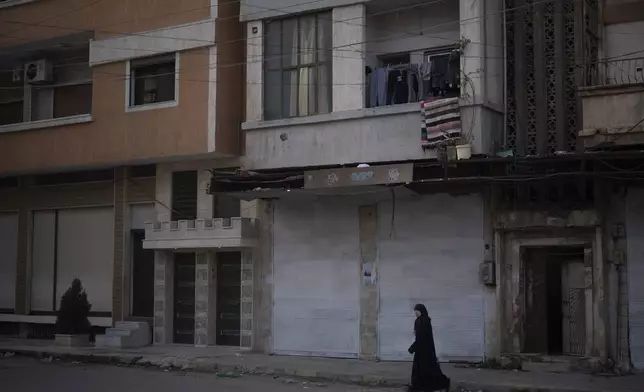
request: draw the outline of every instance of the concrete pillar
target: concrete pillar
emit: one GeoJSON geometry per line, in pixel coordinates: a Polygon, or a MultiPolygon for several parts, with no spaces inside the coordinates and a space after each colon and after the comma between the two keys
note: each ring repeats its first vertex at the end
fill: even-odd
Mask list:
{"type": "Polygon", "coordinates": [[[359,234],[361,269],[360,304],[360,359],[373,360],[377,359],[378,353],[378,288],[376,271],[377,249],[377,205],[367,205],[359,207],[359,234]]]}
{"type": "Polygon", "coordinates": [[[126,167],[115,168],[114,187],[114,222],[113,233],[114,237],[113,246],[113,272],[112,295],[112,316],[113,322],[122,321],[124,316],[123,308],[124,296],[124,259],[126,256],[126,233],[129,232],[129,219],[127,219],[127,171],[126,167]]]}
{"type": "Polygon", "coordinates": [[[173,339],[172,329],[173,323],[173,290],[174,256],[172,252],[168,251],[155,251],[155,268],[154,305],[154,336],[153,338],[154,344],[167,344],[172,343],[173,339]]]}
{"type": "Polygon", "coordinates": [[[241,336],[240,347],[252,348],[254,331],[253,321],[254,311],[254,273],[253,269],[254,265],[253,259],[254,251],[248,250],[241,253],[241,295],[240,299],[241,303],[241,323],[240,332],[241,336]]]}
{"type": "Polygon", "coordinates": [[[253,343],[252,347],[253,351],[268,353],[272,353],[273,349],[273,336],[272,332],[273,316],[273,231],[274,206],[272,201],[256,200],[254,204],[258,222],[259,244],[258,248],[254,250],[253,281],[254,300],[253,307],[253,343]]]}
{"type": "Polygon", "coordinates": [[[168,165],[164,164],[158,164],[157,167],[155,192],[156,196],[155,208],[157,216],[157,220],[160,222],[171,220],[171,209],[170,211],[172,200],[172,171],[168,165]]]}
{"type": "Polygon", "coordinates": [[[463,41],[461,60],[461,121],[463,125],[463,136],[472,146],[473,152],[477,154],[492,154],[496,152],[503,141],[504,82],[503,43],[503,0],[459,0],[460,26],[460,35],[463,41]]]}
{"type": "Polygon", "coordinates": [[[247,23],[247,37],[246,76],[247,80],[246,89],[246,117],[245,121],[261,121],[263,118],[263,57],[263,25],[262,21],[252,21],[247,23]]]}
{"type": "Polygon", "coordinates": [[[209,219],[213,217],[213,208],[214,210],[213,196],[208,193],[209,187],[210,182],[212,178],[212,173],[208,170],[198,170],[198,183],[197,206],[197,219],[209,219]]]}
{"type": "Polygon", "coordinates": [[[216,299],[216,262],[215,253],[211,252],[198,252],[196,255],[195,280],[195,346],[202,347],[215,344],[216,333],[215,325],[217,316],[215,303],[216,299]]]}
{"type": "Polygon", "coordinates": [[[333,112],[365,108],[365,82],[366,18],[365,6],[360,4],[333,8],[332,15],[333,25],[332,30],[333,42],[333,69],[332,73],[333,83],[332,89],[333,93],[333,112]]]}

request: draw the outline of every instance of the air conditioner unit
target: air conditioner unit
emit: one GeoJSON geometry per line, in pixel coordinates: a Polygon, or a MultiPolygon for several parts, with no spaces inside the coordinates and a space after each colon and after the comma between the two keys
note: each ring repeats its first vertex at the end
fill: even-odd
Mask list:
{"type": "Polygon", "coordinates": [[[39,60],[26,63],[24,69],[25,81],[30,84],[34,84],[51,83],[53,80],[53,65],[51,61],[46,59],[39,60]]]}

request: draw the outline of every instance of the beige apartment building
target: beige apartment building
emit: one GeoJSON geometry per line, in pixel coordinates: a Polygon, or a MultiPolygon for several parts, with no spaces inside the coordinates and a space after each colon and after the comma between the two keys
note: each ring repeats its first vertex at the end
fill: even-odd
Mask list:
{"type": "MultiPolygon", "coordinates": [[[[122,320],[153,322],[159,288],[155,264],[164,253],[143,248],[145,222],[205,219],[209,225],[222,226],[222,220],[212,221],[215,202],[205,191],[212,167],[236,166],[242,147],[240,128],[243,106],[243,30],[238,18],[239,2],[208,0],[139,2],[104,0],[6,0],[0,1],[0,321],[2,332],[30,337],[50,336],[59,299],[75,277],[81,278],[92,304],[91,323],[98,327],[111,327],[122,320]]],[[[192,342],[194,338],[194,307],[175,316],[175,328],[158,337],[159,342],[192,342]]],[[[179,287],[194,285],[195,253],[183,253],[176,258],[186,260],[181,271],[193,271],[191,280],[174,282],[179,287]]],[[[219,203],[216,210],[229,216],[239,216],[239,203],[228,206],[219,203]]],[[[230,264],[239,271],[240,257],[233,252],[230,264]]],[[[176,299],[194,303],[194,290],[185,297],[176,299]]],[[[127,345],[118,336],[105,344],[127,345]]],[[[226,339],[239,340],[239,327],[234,337],[222,334],[226,339]]],[[[231,300],[238,304],[239,294],[231,300]]]]}

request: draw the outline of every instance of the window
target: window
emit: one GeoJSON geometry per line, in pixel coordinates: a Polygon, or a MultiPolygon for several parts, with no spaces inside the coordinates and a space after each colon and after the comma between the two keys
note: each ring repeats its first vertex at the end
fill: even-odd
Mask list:
{"type": "Polygon", "coordinates": [[[4,70],[0,71],[0,126],[23,122],[24,104],[24,88],[21,77],[22,70],[14,64],[16,67],[14,71],[4,70]]]}
{"type": "Polygon", "coordinates": [[[92,73],[89,63],[89,51],[86,47],[79,50],[73,50],[52,54],[46,57],[53,63],[53,84],[31,86],[31,121],[55,119],[90,114],[92,107],[92,73]]]}
{"type": "Polygon", "coordinates": [[[268,120],[326,113],[331,111],[332,34],[330,13],[317,14],[267,22],[265,26],[264,91],[264,118],[268,120]]]}
{"type": "Polygon", "coordinates": [[[92,71],[89,65],[89,49],[85,47],[79,48],[73,47],[68,49],[49,52],[39,52],[28,58],[23,58],[12,63],[9,67],[10,71],[0,71],[0,126],[36,121],[58,119],[91,114],[92,106],[92,71]],[[24,64],[36,60],[45,60],[52,68],[52,78],[45,83],[33,84],[25,81],[24,72],[24,64]]]}
{"type": "Polygon", "coordinates": [[[177,63],[177,59],[174,54],[169,56],[158,56],[132,61],[130,65],[130,86],[129,107],[135,107],[145,105],[176,101],[177,63]]]}

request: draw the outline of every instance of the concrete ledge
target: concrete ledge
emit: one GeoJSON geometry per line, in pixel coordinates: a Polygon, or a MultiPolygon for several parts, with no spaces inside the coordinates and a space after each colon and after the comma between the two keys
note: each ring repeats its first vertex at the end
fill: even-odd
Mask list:
{"type": "Polygon", "coordinates": [[[39,129],[54,127],[93,122],[92,114],[86,114],[84,115],[73,116],[60,118],[26,122],[1,126],[0,127],[0,133],[4,133],[15,132],[39,129]]]}
{"type": "Polygon", "coordinates": [[[324,123],[357,119],[372,117],[385,116],[417,112],[420,113],[420,102],[405,104],[393,105],[355,110],[350,110],[334,112],[327,114],[276,120],[248,122],[242,123],[242,130],[248,131],[275,128],[303,125],[324,123]]]}

